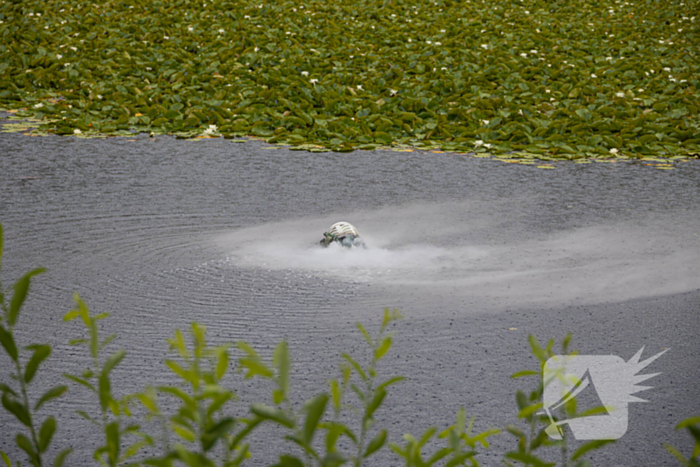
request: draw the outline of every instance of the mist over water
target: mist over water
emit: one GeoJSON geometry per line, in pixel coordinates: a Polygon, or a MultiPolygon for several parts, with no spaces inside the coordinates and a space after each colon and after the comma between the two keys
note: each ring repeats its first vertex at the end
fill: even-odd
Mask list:
{"type": "Polygon", "coordinates": [[[476,300],[494,304],[499,308],[517,305],[551,307],[563,305],[601,303],[686,292],[700,288],[700,252],[697,221],[688,216],[686,224],[669,223],[665,216],[653,215],[640,223],[611,221],[592,226],[566,228],[547,232],[533,230],[533,226],[518,217],[518,202],[509,207],[495,206],[490,211],[483,203],[464,203],[418,204],[273,223],[242,229],[219,236],[216,241],[226,252],[227,260],[239,267],[303,273],[347,283],[367,283],[380,286],[398,296],[409,297],[413,303],[463,302],[476,300]],[[369,248],[348,250],[338,247],[321,248],[318,244],[323,232],[333,223],[341,220],[351,222],[358,228],[369,248]]]}

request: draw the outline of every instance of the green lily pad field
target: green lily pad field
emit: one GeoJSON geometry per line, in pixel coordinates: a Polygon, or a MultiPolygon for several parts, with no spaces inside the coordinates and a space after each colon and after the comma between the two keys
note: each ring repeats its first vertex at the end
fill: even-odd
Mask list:
{"type": "Polygon", "coordinates": [[[132,135],[135,131],[186,137],[256,137],[298,149],[347,151],[392,146],[533,158],[685,157],[700,154],[700,3],[696,0],[498,0],[431,1],[415,0],[298,1],[235,0],[115,0],[109,1],[3,0],[0,9],[0,107],[24,121],[15,130],[83,136],[132,135]]]}

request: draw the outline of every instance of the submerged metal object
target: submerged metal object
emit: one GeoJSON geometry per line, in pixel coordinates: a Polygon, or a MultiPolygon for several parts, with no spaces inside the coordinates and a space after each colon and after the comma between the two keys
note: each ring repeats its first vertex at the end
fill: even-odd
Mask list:
{"type": "Polygon", "coordinates": [[[323,235],[325,237],[319,242],[322,246],[327,247],[333,243],[337,243],[343,247],[348,248],[358,247],[367,248],[357,229],[351,224],[347,222],[337,222],[330,227],[323,235]]]}

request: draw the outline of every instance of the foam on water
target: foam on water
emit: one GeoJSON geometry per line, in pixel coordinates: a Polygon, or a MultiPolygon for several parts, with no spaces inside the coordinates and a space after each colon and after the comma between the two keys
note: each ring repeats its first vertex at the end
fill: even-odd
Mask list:
{"type": "Polygon", "coordinates": [[[684,292],[700,288],[700,252],[697,233],[688,225],[670,225],[660,216],[648,219],[643,226],[623,223],[590,226],[534,235],[517,222],[508,229],[495,231],[503,218],[465,204],[414,205],[382,210],[340,214],[332,217],[300,219],[241,229],[221,236],[218,240],[237,267],[306,272],[341,281],[356,281],[400,287],[405,292],[407,287],[424,299],[433,300],[437,297],[467,297],[496,300],[501,304],[534,304],[554,306],[566,303],[597,303],[684,292]],[[320,248],[317,243],[327,225],[340,219],[349,221],[357,226],[368,245],[367,249],[320,248]],[[456,216],[457,211],[471,215],[456,216]]]}

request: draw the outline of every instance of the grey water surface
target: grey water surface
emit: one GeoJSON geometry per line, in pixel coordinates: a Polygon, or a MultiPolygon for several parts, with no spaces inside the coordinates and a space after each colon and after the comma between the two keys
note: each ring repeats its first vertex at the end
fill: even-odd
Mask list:
{"type": "MultiPolygon", "coordinates": [[[[405,318],[395,325],[395,345],[378,369],[383,376],[404,375],[408,378],[392,389],[377,417],[378,425],[389,427],[391,441],[400,443],[403,432],[418,435],[433,424],[444,430],[462,405],[475,419],[475,430],[518,424],[515,390],[534,391],[537,380],[509,378],[516,371],[538,368],[526,338],[533,333],[541,342],[573,333],[573,347],[586,355],[617,355],[628,361],[642,346],[646,357],[671,349],[643,371],[661,374],[643,383],[654,388],[636,395],[650,402],[630,404],[628,432],[616,443],[590,456],[594,466],[676,466],[662,444],[669,442],[689,454],[691,443],[685,433],[674,432],[675,423],[700,411],[700,161],[677,162],[675,170],[659,170],[639,162],[577,164],[561,161],[553,171],[444,153],[367,151],[316,154],[277,149],[256,140],[239,145],[223,139],[184,142],[170,137],[92,140],[2,133],[0,137],[0,220],[6,232],[2,277],[4,286],[33,267],[46,266],[49,271],[35,280],[17,331],[22,343],[51,342],[55,351],[36,379],[36,393],[62,381],[61,373],[82,371],[89,363],[87,349],[67,344],[82,333],[79,322],[63,323],[61,318],[72,306],[72,294],[77,291],[95,313],[109,312],[102,335],[119,334],[110,349],[126,348],[128,355],[114,373],[113,386],[119,394],[177,381],[162,363],[169,354],[166,339],[195,320],[204,325],[213,344],[246,340],[268,357],[278,340],[287,339],[293,356],[293,394],[298,404],[326,388],[326,380],[336,376],[341,351],[366,359],[365,343],[353,323],[360,321],[373,330],[379,326],[383,307],[401,308],[405,318]],[[355,224],[370,248],[351,252],[316,247],[323,231],[340,219],[355,224]]],[[[76,447],[68,465],[92,465],[91,452],[100,441],[99,433],[74,411],[95,411],[99,403],[87,392],[72,386],[69,395],[47,406],[41,413],[57,415],[59,427],[51,453],[68,444],[76,447]]],[[[230,381],[241,397],[232,410],[243,416],[250,401],[271,403],[269,385],[231,373],[230,381]]],[[[266,465],[291,446],[266,427],[253,439],[251,465],[266,465]]],[[[13,439],[19,425],[4,411],[0,415],[0,448],[16,459],[24,459],[13,439]]],[[[511,435],[502,432],[481,457],[485,465],[498,465],[501,453],[517,448],[511,435]]],[[[400,465],[401,461],[386,448],[370,465],[400,465]]],[[[3,381],[12,368],[3,354],[0,365],[3,381]]]]}

